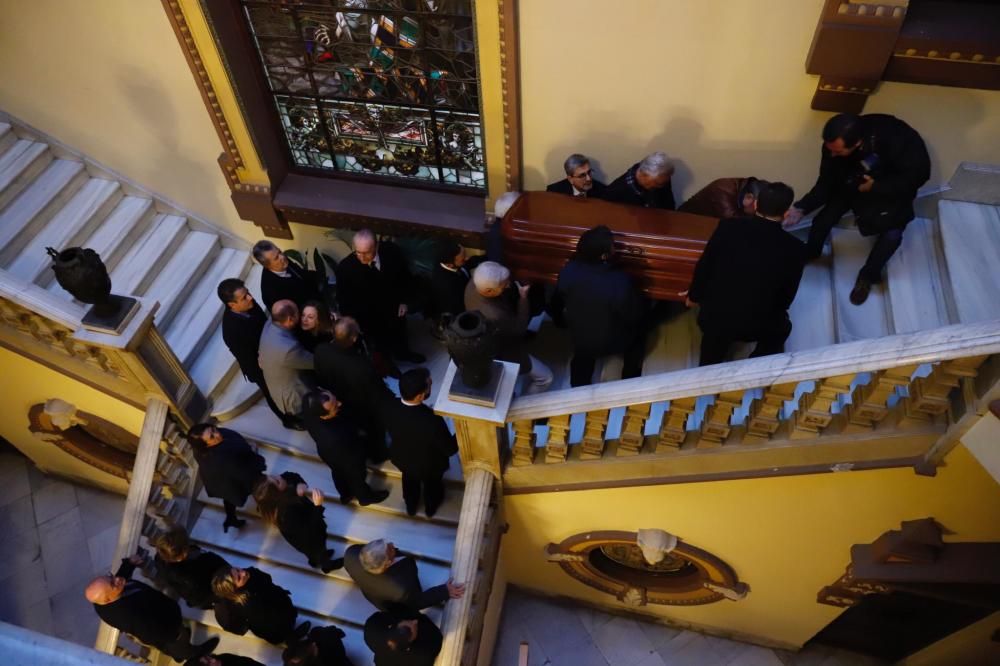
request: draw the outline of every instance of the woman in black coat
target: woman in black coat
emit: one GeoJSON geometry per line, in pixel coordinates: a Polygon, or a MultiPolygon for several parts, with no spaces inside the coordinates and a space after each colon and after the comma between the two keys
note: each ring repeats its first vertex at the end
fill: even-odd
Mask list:
{"type": "Polygon", "coordinates": [[[207,494],[212,497],[222,498],[227,516],[222,528],[227,532],[229,527],[242,528],[246,521],[238,518],[235,508],[243,506],[266,468],[265,461],[238,432],[223,428],[218,428],[211,424],[203,423],[192,427],[187,437],[199,466],[199,475],[207,494]]]}
{"type": "Polygon", "coordinates": [[[292,472],[285,472],[279,476],[266,476],[260,480],[253,491],[259,512],[264,519],[276,526],[289,544],[307,556],[310,566],[319,568],[326,574],[343,566],[343,558],[332,559],[333,551],[326,548],[327,528],[324,517],[323,494],[317,489],[310,489],[300,475],[292,472]]]}
{"type": "Polygon", "coordinates": [[[211,608],[215,598],[212,589],[213,576],[219,569],[229,567],[225,559],[214,553],[202,550],[197,546],[190,543],[189,536],[183,527],[175,527],[152,541],[157,551],[155,561],[158,578],[167,586],[175,591],[191,607],[206,609],[211,608]]]}
{"type": "Polygon", "coordinates": [[[212,587],[217,600],[215,604],[215,616],[222,629],[238,635],[244,635],[248,630],[257,636],[273,644],[291,643],[307,633],[310,626],[309,621],[295,627],[297,612],[291,600],[289,591],[273,583],[271,576],[253,567],[246,568],[226,567],[219,570],[213,578],[212,587]]]}
{"type": "Polygon", "coordinates": [[[307,637],[294,645],[287,647],[282,654],[282,659],[284,666],[353,666],[346,653],[342,640],[345,635],[344,631],[337,627],[332,626],[312,628],[307,637]]]}

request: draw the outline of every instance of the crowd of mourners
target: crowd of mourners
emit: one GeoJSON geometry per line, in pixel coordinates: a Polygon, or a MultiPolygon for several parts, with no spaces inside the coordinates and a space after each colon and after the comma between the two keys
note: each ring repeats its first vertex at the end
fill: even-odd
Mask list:
{"type": "MultiPolygon", "coordinates": [[[[434,517],[445,498],[444,475],[458,446],[446,423],[425,404],[432,392],[431,375],[408,341],[407,314],[415,302],[439,333],[451,313],[479,311],[497,334],[497,358],[519,364],[525,394],[546,390],[554,373],[531,352],[530,318],[546,310],[557,325],[568,327],[572,345],[571,386],[590,384],[599,358],[623,354],[623,377],[640,376],[653,307],[614,259],[615,233],[605,225],[585,231],[553,288],[515,283],[497,251],[470,258],[458,243],[442,241],[437,263],[426,283],[415,281],[401,248],[365,229],[353,235],[353,251],[337,265],[335,296],[319,276],[292,261],[272,241],[258,241],[252,253],[262,267],[260,306],[240,279],[224,279],[217,288],[224,305],[223,337],[247,380],[258,385],[270,409],[286,428],[307,431],[330,472],[341,503],[382,503],[390,493],[368,485],[368,465],[389,461],[400,470],[406,513],[434,517]],[[385,377],[398,379],[398,397],[387,385],[385,377]]],[[[930,161],[919,133],[894,116],[839,114],[825,124],[819,177],[814,187],[796,203],[790,186],[757,178],[721,179],[693,196],[678,210],[713,215],[721,220],[704,250],[685,296],[688,306],[698,305],[702,365],[724,362],[737,342],[755,342],[754,356],[781,352],[793,326],[788,314],[806,263],[820,256],[831,227],[850,210],[862,235],[878,237],[849,297],[854,304],[863,303],[901,241],[918,188],[929,178],[930,161]],[[820,207],[805,243],[784,229],[820,207]]],[[[433,664],[443,639],[437,627],[420,610],[464,595],[464,584],[453,582],[422,590],[415,561],[384,539],[350,547],[339,557],[328,547],[323,494],[291,470],[267,470],[264,458],[238,432],[203,422],[188,433],[206,494],[223,502],[225,531],[246,526],[238,511],[252,495],[258,511],[311,566],[325,574],[344,567],[376,611],[365,623],[364,637],[379,666],[433,664]]],[[[240,635],[251,632],[270,643],[284,645],[284,664],[299,666],[348,664],[340,629],[300,623],[289,593],[256,567],[241,568],[191,543],[184,529],[175,528],[155,539],[154,579],[192,607],[212,610],[220,628],[240,635]]],[[[175,598],[130,577],[136,566],[151,564],[141,552],[123,561],[118,573],[94,579],[85,592],[103,620],[178,660],[210,666],[247,666],[258,662],[246,657],[214,653],[218,637],[193,646],[175,598]]],[[[564,162],[566,178],[547,187],[550,192],[673,211],[672,164],[663,153],[653,153],[607,186],[594,178],[589,158],[575,153],[564,162]]],[[[498,217],[512,199],[505,195],[498,204],[498,217]]]]}

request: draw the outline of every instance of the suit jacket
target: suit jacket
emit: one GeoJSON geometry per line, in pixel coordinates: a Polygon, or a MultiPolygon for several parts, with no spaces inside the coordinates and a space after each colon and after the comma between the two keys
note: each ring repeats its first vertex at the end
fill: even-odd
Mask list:
{"type": "Polygon", "coordinates": [[[525,334],[531,318],[531,309],[529,299],[520,297],[514,292],[514,298],[510,297],[510,291],[493,298],[485,298],[477,291],[474,282],[470,280],[466,287],[464,299],[466,311],[478,310],[488,320],[496,326],[497,339],[499,347],[498,359],[519,363],[521,373],[528,372],[531,367],[530,355],[525,344],[525,334]]]}
{"type": "Polygon", "coordinates": [[[313,355],[304,349],[293,332],[277,326],[269,321],[261,334],[259,357],[260,366],[270,393],[275,402],[285,414],[296,415],[302,411],[301,402],[304,395],[311,390],[302,373],[313,369],[313,355]]]}
{"type": "Polygon", "coordinates": [[[291,601],[289,591],[275,584],[270,575],[252,567],[248,567],[249,579],[243,588],[249,595],[248,601],[242,605],[226,600],[218,600],[215,605],[215,615],[221,627],[227,631],[243,636],[248,630],[263,639],[274,644],[282,643],[288,638],[294,629],[297,613],[291,601]]]}
{"type": "Polygon", "coordinates": [[[456,270],[450,270],[437,263],[432,272],[430,282],[431,296],[425,309],[427,315],[437,317],[444,313],[459,314],[465,311],[464,300],[465,289],[470,280],[469,270],[464,266],[456,270]]]}
{"type": "Polygon", "coordinates": [[[820,173],[815,186],[794,205],[807,213],[837,198],[846,198],[855,210],[859,230],[866,235],[882,232],[894,227],[903,226],[914,218],[913,201],[920,186],[929,179],[931,167],[925,144],[919,133],[903,121],[890,115],[880,114],[860,115],[862,145],[848,157],[833,157],[824,145],[821,149],[820,173]],[[862,173],[861,160],[877,155],[877,165],[873,171],[874,186],[869,193],[857,192],[857,178],[862,173]]]}
{"type": "Polygon", "coordinates": [[[182,626],[181,611],[179,605],[161,592],[141,582],[130,580],[135,566],[127,560],[123,560],[115,575],[128,579],[121,597],[108,604],[94,604],[94,608],[101,619],[109,625],[134,636],[145,644],[160,648],[176,639],[180,633],[182,626]]]}
{"type": "Polygon", "coordinates": [[[291,300],[301,308],[308,300],[322,300],[322,295],[318,287],[316,274],[301,267],[289,259],[286,271],[290,277],[282,277],[267,269],[263,270],[261,278],[261,292],[262,298],[268,313],[275,302],[286,299],[291,300]]]}
{"type": "Polygon", "coordinates": [[[389,612],[378,612],[369,617],[365,624],[364,631],[365,642],[373,652],[376,666],[433,666],[437,656],[441,649],[443,639],[440,631],[428,617],[421,613],[403,609],[395,609],[389,612]],[[417,619],[417,637],[406,649],[392,650],[387,647],[387,639],[391,630],[399,621],[417,619]]]}
{"type": "Polygon", "coordinates": [[[688,298],[700,305],[699,322],[702,328],[742,335],[750,338],[786,320],[788,309],[795,297],[805,262],[805,245],[782,228],[781,223],[757,216],[722,220],[710,239],[696,267],[688,298]]]}
{"type": "Polygon", "coordinates": [[[221,654],[214,654],[215,658],[219,660],[222,666],[266,666],[251,658],[243,656],[226,653],[221,654]]]}
{"type": "Polygon", "coordinates": [[[625,173],[610,184],[603,194],[605,200],[657,209],[674,210],[676,206],[672,188],[672,183],[669,179],[665,186],[656,190],[646,190],[639,185],[635,178],[640,163],[636,163],[625,173]]]}
{"type": "Polygon", "coordinates": [[[346,632],[335,626],[331,625],[324,627],[312,627],[305,641],[316,644],[318,650],[317,663],[323,666],[352,666],[352,662],[348,659],[342,640],[346,632]]]}
{"type": "Polygon", "coordinates": [[[263,457],[254,451],[242,435],[230,429],[218,428],[224,439],[218,444],[203,450],[193,449],[195,457],[199,465],[199,474],[208,496],[220,498],[241,507],[252,492],[254,484],[264,472],[266,466],[263,457]]]}
{"type": "Polygon", "coordinates": [[[333,419],[323,419],[317,416],[306,415],[303,420],[307,430],[315,442],[319,456],[332,470],[341,475],[349,477],[360,476],[363,482],[368,471],[365,464],[365,449],[357,426],[347,413],[347,409],[343,407],[333,419]]]}
{"type": "Polygon", "coordinates": [[[412,280],[405,257],[399,247],[390,241],[379,241],[378,248],[379,269],[362,264],[353,252],[337,265],[337,294],[341,313],[356,318],[366,335],[378,337],[387,329],[398,316],[398,305],[408,302],[411,295],[412,280]]]}
{"type": "Polygon", "coordinates": [[[214,574],[221,568],[230,566],[222,557],[214,553],[202,550],[196,546],[191,546],[187,557],[179,562],[165,562],[158,554],[155,560],[160,579],[167,586],[171,588],[192,607],[203,607],[215,601],[211,583],[214,574]]]}
{"type": "MultiPolygon", "coordinates": [[[[553,192],[571,196],[575,196],[572,185],[567,178],[550,184],[546,187],[546,192],[553,192]]],[[[595,179],[592,181],[593,187],[588,193],[584,193],[584,197],[589,198],[602,199],[607,188],[605,184],[595,179]]]]}
{"type": "Polygon", "coordinates": [[[298,496],[296,489],[299,484],[304,484],[305,480],[295,472],[285,472],[280,474],[287,484],[285,493],[288,500],[279,510],[277,517],[277,527],[287,542],[300,552],[307,556],[311,564],[318,566],[325,561],[326,550],[327,528],[324,517],[325,507],[312,504],[311,498],[298,496]]]}
{"type": "Polygon", "coordinates": [[[236,313],[226,307],[223,315],[222,326],[222,331],[224,342],[237,361],[245,378],[250,381],[256,382],[262,378],[258,357],[260,337],[268,318],[261,307],[255,302],[253,308],[245,313],[236,313]]]}
{"type": "Polygon", "coordinates": [[[360,561],[361,545],[352,545],[344,553],[344,567],[369,601],[380,610],[389,610],[397,606],[402,606],[415,611],[446,602],[449,597],[447,586],[441,585],[423,590],[419,578],[415,560],[410,557],[403,557],[390,566],[388,570],[380,574],[371,573],[364,569],[360,561]]]}
{"type": "Polygon", "coordinates": [[[645,300],[628,274],[606,263],[591,264],[571,259],[559,274],[552,306],[554,318],[558,316],[560,309],[564,309],[574,349],[585,354],[600,356],[622,352],[634,337],[643,315],[645,300]]]}
{"type": "Polygon", "coordinates": [[[385,404],[384,421],[391,438],[390,459],[404,474],[424,478],[442,475],[448,469],[450,456],[458,452],[456,438],[449,431],[443,417],[435,414],[432,409],[425,404],[409,406],[397,399],[385,404]]]}
{"type": "Polygon", "coordinates": [[[324,344],[317,348],[315,356],[315,368],[321,386],[329,389],[349,408],[359,424],[367,429],[373,421],[377,421],[381,413],[383,403],[387,400],[393,400],[394,396],[377,372],[370,359],[357,347],[345,350],[334,344],[324,344]]]}

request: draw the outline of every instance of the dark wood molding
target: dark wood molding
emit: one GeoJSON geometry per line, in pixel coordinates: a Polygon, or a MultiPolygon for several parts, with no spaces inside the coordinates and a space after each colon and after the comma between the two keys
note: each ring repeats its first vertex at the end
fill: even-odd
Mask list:
{"type": "Polygon", "coordinates": [[[139,438],[131,433],[108,421],[88,412],[78,411],[75,414],[93,429],[106,431],[117,441],[126,445],[133,449],[131,453],[111,445],[95,436],[85,427],[77,425],[64,429],[55,427],[44,410],[45,403],[32,405],[28,412],[29,430],[33,435],[91,466],[108,474],[127,480],[131,475],[135,462],[134,450],[138,450],[139,438]]]}
{"type": "Polygon", "coordinates": [[[523,186],[522,171],[522,145],[520,91],[520,68],[517,0],[498,0],[499,14],[501,77],[504,125],[505,169],[506,187],[507,191],[521,191],[523,186]]]}

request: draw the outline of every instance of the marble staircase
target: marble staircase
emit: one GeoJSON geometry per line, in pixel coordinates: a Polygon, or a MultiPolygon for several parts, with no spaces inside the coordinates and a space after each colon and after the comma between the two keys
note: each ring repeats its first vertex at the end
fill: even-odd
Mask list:
{"type": "Polygon", "coordinates": [[[211,226],[122,177],[23,124],[0,114],[0,270],[49,290],[53,295],[73,299],[55,280],[45,248],[90,247],[99,253],[108,269],[116,293],[154,298],[161,303],[155,317],[156,325],[205,396],[213,402],[213,414],[230,415],[247,408],[257,397],[256,387],[244,381],[232,356],[224,348],[219,324],[224,309],[214,292],[220,279],[240,276],[255,290],[260,278],[259,267],[251,268],[250,244],[211,226]]]}

